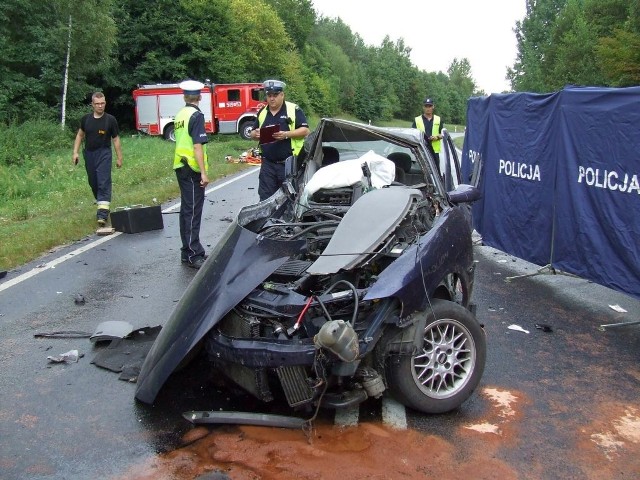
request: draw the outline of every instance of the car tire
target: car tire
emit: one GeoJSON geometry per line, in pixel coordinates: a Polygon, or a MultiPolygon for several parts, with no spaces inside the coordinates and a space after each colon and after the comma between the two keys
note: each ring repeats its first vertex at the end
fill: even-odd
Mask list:
{"type": "Polygon", "coordinates": [[[175,142],[175,135],[174,124],[172,123],[166,126],[164,130],[163,135],[164,139],[170,141],[175,142]]]}
{"type": "Polygon", "coordinates": [[[253,128],[254,120],[245,120],[240,124],[238,132],[241,138],[245,140],[251,140],[251,138],[250,133],[253,128]]]}
{"type": "Polygon", "coordinates": [[[438,299],[434,299],[426,321],[423,346],[414,355],[393,355],[388,358],[386,364],[386,377],[390,392],[401,404],[428,414],[444,413],[455,409],[468,399],[478,385],[483,373],[486,357],[486,339],[484,331],[471,312],[455,302],[438,299]]]}

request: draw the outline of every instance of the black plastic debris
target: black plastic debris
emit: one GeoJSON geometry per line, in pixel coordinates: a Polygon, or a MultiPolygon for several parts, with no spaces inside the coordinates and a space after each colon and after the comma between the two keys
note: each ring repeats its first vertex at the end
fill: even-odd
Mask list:
{"type": "Polygon", "coordinates": [[[124,381],[135,382],[139,374],[142,364],[162,327],[156,326],[154,327],[147,327],[135,330],[131,334],[125,338],[117,338],[112,340],[109,345],[101,349],[95,356],[91,363],[97,366],[120,374],[119,379],[124,381]]]}
{"type": "Polygon", "coordinates": [[[551,326],[547,324],[535,324],[535,328],[543,331],[549,333],[549,332],[553,332],[553,330],[551,326]]]}

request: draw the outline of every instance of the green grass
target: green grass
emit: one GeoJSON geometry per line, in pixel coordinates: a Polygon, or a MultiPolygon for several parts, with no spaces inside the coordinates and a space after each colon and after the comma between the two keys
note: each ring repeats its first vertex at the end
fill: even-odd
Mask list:
{"type": "MultiPolygon", "coordinates": [[[[96,224],[95,217],[96,209],[82,160],[76,167],[71,162],[72,144],[45,154],[37,154],[22,160],[20,165],[0,165],[0,270],[8,270],[32,260],[58,246],[70,243],[95,232],[96,224]]],[[[121,135],[124,160],[122,169],[116,169],[114,160],[112,207],[140,204],[147,205],[160,204],[178,196],[179,190],[172,166],[174,144],[155,137],[121,135]]],[[[213,136],[207,147],[209,162],[209,175],[211,182],[246,167],[241,164],[226,163],[225,155],[237,157],[242,152],[254,146],[254,142],[245,141],[236,136],[213,136]]]]}

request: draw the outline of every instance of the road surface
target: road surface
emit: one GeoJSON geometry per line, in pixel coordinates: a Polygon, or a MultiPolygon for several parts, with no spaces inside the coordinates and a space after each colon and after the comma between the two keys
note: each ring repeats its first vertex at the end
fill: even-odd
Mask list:
{"type": "MultiPolygon", "coordinates": [[[[487,366],[478,391],[458,410],[446,415],[427,416],[397,408],[391,401],[369,401],[355,412],[321,412],[310,432],[257,427],[193,426],[181,416],[187,410],[279,411],[220,391],[201,365],[172,378],[152,408],[134,402],[135,384],[118,380],[118,374],[97,367],[90,362],[105,347],[92,344],[87,338],[34,338],[37,333],[63,331],[94,332],[98,324],[108,320],[126,320],[137,329],[163,325],[195,272],[179,264],[179,237],[175,204],[164,205],[164,229],[150,232],[85,238],[7,274],[0,287],[0,479],[168,478],[298,479],[369,478],[501,478],[524,479],[589,478],[637,478],[640,470],[640,327],[631,326],[601,331],[599,325],[640,319],[639,301],[583,280],[561,275],[537,275],[504,282],[507,277],[536,272],[540,268],[479,244],[475,248],[477,267],[475,294],[478,320],[485,325],[488,338],[487,366]],[[46,358],[76,349],[84,356],[76,363],[51,364],[46,358]],[[528,332],[509,329],[513,324],[528,332]],[[86,303],[75,303],[79,294],[86,303]],[[620,313],[610,306],[627,309],[620,313]]],[[[211,185],[205,201],[202,236],[209,251],[241,206],[257,201],[257,168],[211,185]]]]}

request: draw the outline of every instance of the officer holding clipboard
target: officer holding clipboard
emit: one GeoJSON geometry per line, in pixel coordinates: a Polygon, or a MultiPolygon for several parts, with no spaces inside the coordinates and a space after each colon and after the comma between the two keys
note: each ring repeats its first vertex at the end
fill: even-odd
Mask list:
{"type": "Polygon", "coordinates": [[[280,187],[285,178],[284,162],[290,155],[298,155],[302,147],[304,139],[310,132],[305,114],[298,105],[285,101],[284,91],[287,84],[278,80],[266,80],[263,85],[268,104],[259,111],[251,133],[251,138],[259,141],[262,157],[261,170],[259,176],[259,182],[258,193],[261,201],[273,195],[280,187]]]}

